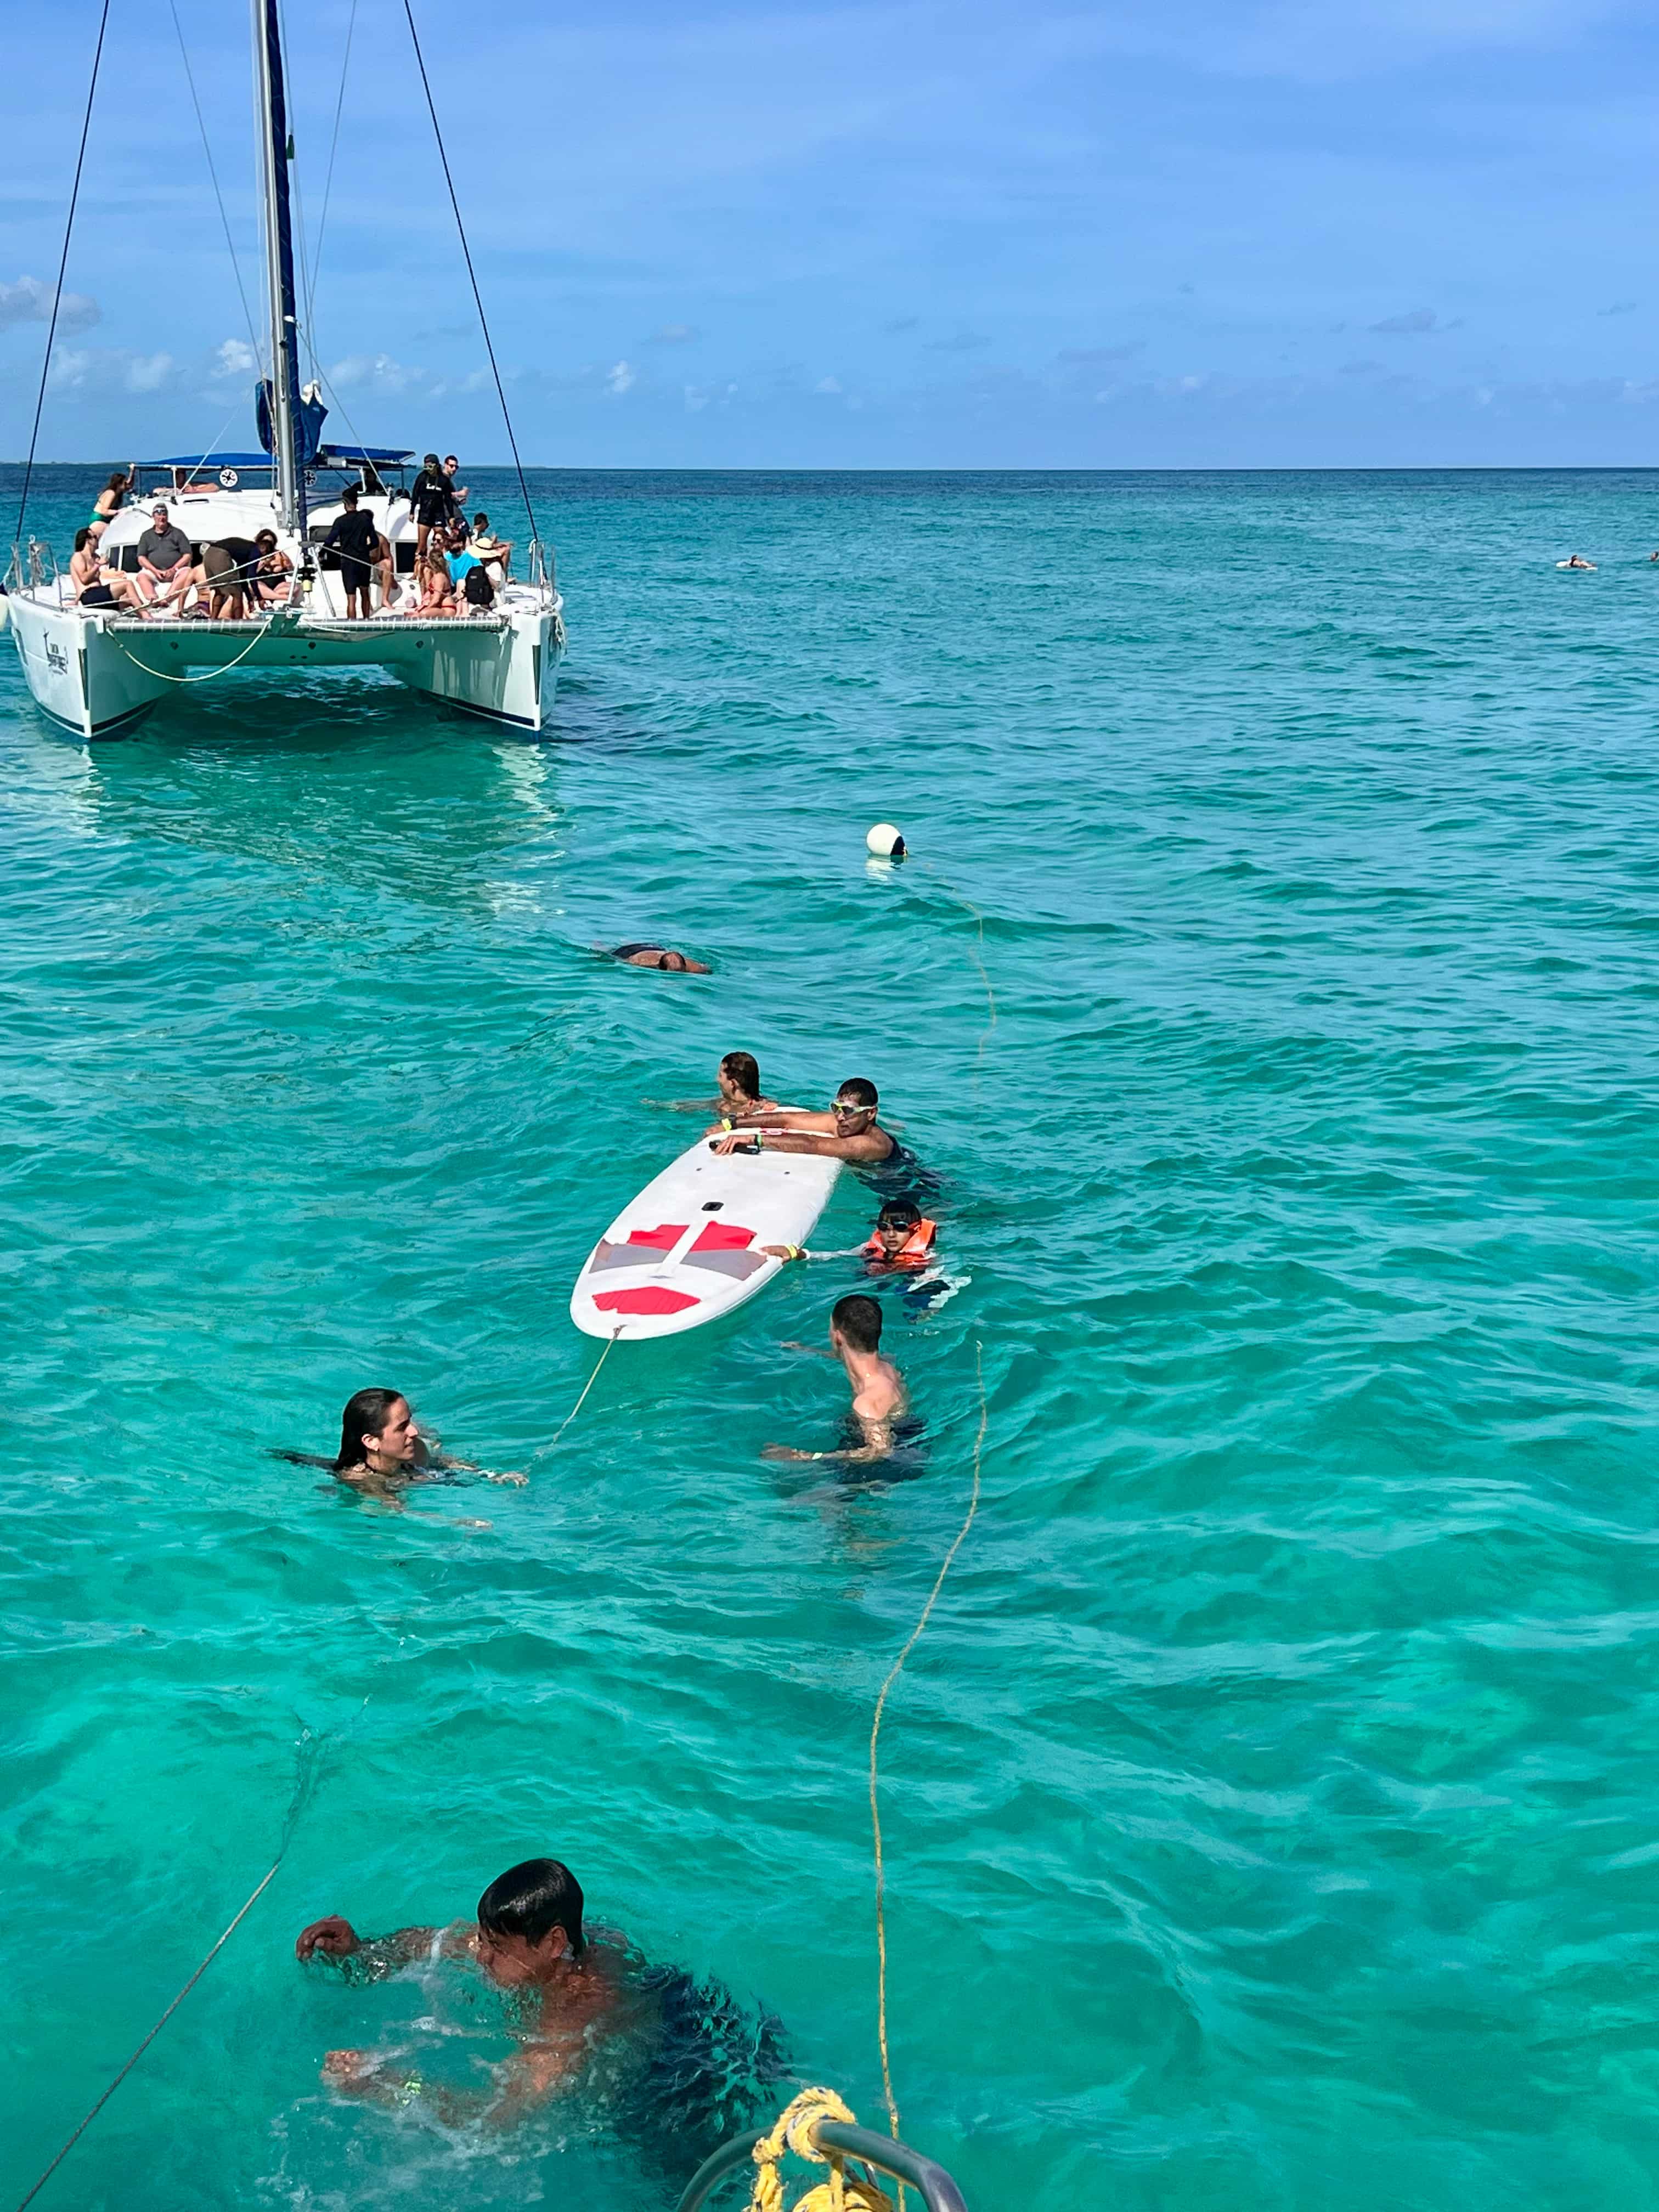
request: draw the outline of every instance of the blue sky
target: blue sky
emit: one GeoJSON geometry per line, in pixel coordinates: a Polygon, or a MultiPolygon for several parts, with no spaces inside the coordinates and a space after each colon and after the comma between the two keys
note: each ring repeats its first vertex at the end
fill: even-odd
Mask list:
{"type": "MultiPolygon", "coordinates": [[[[542,465],[677,466],[1170,466],[1644,464],[1659,459],[1659,295],[1650,277],[1659,222],[1659,21],[1626,0],[957,0],[946,4],[775,6],[705,0],[513,0],[506,8],[420,0],[416,10],[526,459],[542,465]]],[[[166,0],[117,0],[40,449],[46,458],[101,459],[250,435],[248,338],[166,0]]],[[[398,0],[360,0],[316,291],[316,351],[337,397],[332,432],[501,459],[507,451],[398,0]]],[[[97,12],[94,0],[63,0],[50,12],[5,0],[0,250],[0,455],[24,450],[97,12]]],[[[224,0],[176,0],[251,296],[256,277],[246,10],[224,0]]],[[[305,214],[318,229],[351,0],[286,0],[305,214]]]]}

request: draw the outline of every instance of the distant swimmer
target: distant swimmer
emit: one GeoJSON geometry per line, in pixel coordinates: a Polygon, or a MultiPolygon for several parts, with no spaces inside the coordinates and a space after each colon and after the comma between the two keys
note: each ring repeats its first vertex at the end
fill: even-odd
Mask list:
{"type": "Polygon", "coordinates": [[[852,1389],[851,1420],[863,1440],[858,1446],[842,1450],[810,1452],[776,1443],[765,1445],[763,1456],[774,1461],[804,1462],[833,1460],[846,1464],[867,1464],[889,1458],[895,1448],[895,1425],[908,1411],[908,1397],[898,1370],[879,1353],[883,1320],[880,1305],[870,1296],[856,1293],[841,1298],[832,1310],[830,1327],[830,1356],[841,1360],[852,1389]]]}
{"type": "Polygon", "coordinates": [[[295,1942],[296,1958],[334,1965],[353,1985],[383,1981],[407,1969],[450,1961],[475,1969],[508,1997],[508,2031],[517,2046],[483,2091],[428,2081],[404,2056],[340,2048],[326,2054],[322,2077],[337,2092],[400,2110],[417,2103],[442,2124],[509,2128],[553,2094],[588,2087],[610,2101],[613,2118],[626,2132],[646,2136],[668,2158],[692,2165],[748,2117],[756,2096],[782,2076],[784,2060],[775,2020],[749,2015],[719,1983],[698,1983],[678,1968],[650,1966],[615,1929],[585,1930],[583,1889],[566,1864],[545,1856],[518,1863],[489,1885],[478,1901],[476,1918],[441,1928],[418,1926],[364,1940],[344,1917],[332,1914],[306,1927],[295,1942]]]}
{"type": "Polygon", "coordinates": [[[611,950],[610,956],[631,966],[671,973],[711,974],[710,967],[678,951],[653,944],[634,943],[620,945],[611,950]]]}
{"type": "Polygon", "coordinates": [[[782,1111],[779,1115],[744,1117],[730,1132],[710,1131],[715,1152],[725,1155],[738,1151],[765,1151],[812,1154],[861,1165],[876,1165],[891,1159],[899,1150],[896,1139],[878,1123],[878,1096],[875,1085],[864,1079],[852,1079],[842,1085],[828,1113],[782,1111]]]}
{"type": "Polygon", "coordinates": [[[276,1455],[296,1464],[319,1466],[358,1492],[402,1510],[403,1492],[416,1484],[439,1482],[452,1472],[476,1473],[489,1482],[522,1486],[528,1479],[520,1473],[495,1474],[436,1450],[422,1434],[407,1398],[396,1390],[377,1387],[359,1390],[347,1403],[343,1413],[339,1449],[332,1462],[298,1452],[279,1451],[276,1455]]]}
{"type": "Polygon", "coordinates": [[[712,1111],[726,1117],[722,1126],[728,1127],[740,1117],[779,1110],[776,1103],[762,1089],[757,1061],[753,1054],[742,1051],[731,1051],[722,1057],[717,1071],[717,1097],[712,1100],[644,1102],[673,1112],[705,1114],[712,1111]]]}
{"type": "Polygon", "coordinates": [[[1558,569],[1574,569],[1595,573],[1596,564],[1590,562],[1576,553],[1565,560],[1559,562],[1555,564],[1558,569]]]}

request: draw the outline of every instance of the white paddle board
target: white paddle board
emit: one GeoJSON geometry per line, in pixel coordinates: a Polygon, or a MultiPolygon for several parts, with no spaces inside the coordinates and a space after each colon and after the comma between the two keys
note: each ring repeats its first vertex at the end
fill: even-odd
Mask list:
{"type": "Polygon", "coordinates": [[[763,1244],[803,1244],[823,1212],[842,1164],[835,1159],[781,1152],[716,1154],[710,1139],[702,1139],[650,1182],[618,1215],[579,1273],[569,1306],[576,1327],[592,1336],[635,1340],[684,1333],[732,1311],[754,1296],[784,1263],[761,1252],[763,1244]]]}

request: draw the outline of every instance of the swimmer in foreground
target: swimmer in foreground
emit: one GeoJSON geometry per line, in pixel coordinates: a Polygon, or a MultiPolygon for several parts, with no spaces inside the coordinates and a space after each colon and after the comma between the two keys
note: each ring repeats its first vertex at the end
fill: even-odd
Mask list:
{"type": "Polygon", "coordinates": [[[1568,559],[1556,563],[1558,569],[1575,569],[1595,572],[1596,566],[1574,552],[1568,559]]]}
{"type": "Polygon", "coordinates": [[[665,1110],[684,1113],[716,1112],[726,1117],[721,1127],[729,1127],[744,1116],[778,1111],[777,1103],[763,1092],[756,1056],[744,1051],[733,1051],[723,1055],[717,1071],[717,1097],[712,1100],[643,1102],[649,1105],[659,1105],[665,1110]]]}
{"type": "Polygon", "coordinates": [[[677,1968],[648,1966],[615,1929],[584,1930],[584,1893],[574,1875],[557,1859],[535,1858],[514,1866],[485,1888],[473,1919],[442,1927],[410,1927],[368,1941],[335,1914],[307,1926],[295,1942],[296,1958],[332,1964],[354,1985],[386,1980],[410,1967],[447,1960],[477,1970],[508,1996],[516,2052],[496,2069],[494,2090],[473,2093],[427,2081],[407,2061],[350,2048],[327,2053],[323,2079],[340,2094],[399,2109],[419,2102],[443,2124],[507,2128],[591,2071],[610,2098],[612,2118],[652,2141],[666,2161],[692,2165],[747,2118],[755,2095],[781,2078],[784,2060],[775,2020],[749,2015],[720,1984],[696,1982],[677,1968]]]}
{"type": "Polygon", "coordinates": [[[896,1139],[878,1123],[878,1097],[875,1085],[864,1079],[852,1079],[842,1085],[829,1113],[795,1113],[743,1118],[732,1131],[709,1130],[715,1152],[724,1155],[740,1151],[770,1151],[832,1158],[860,1165],[876,1165],[891,1158],[898,1150],[896,1139]]]}
{"type": "MultiPolygon", "coordinates": [[[[877,1300],[864,1294],[852,1294],[839,1300],[832,1310],[830,1328],[830,1356],[841,1360],[852,1389],[851,1419],[864,1438],[860,1447],[837,1451],[806,1451],[776,1443],[765,1445],[763,1455],[769,1460],[795,1462],[836,1461],[843,1464],[867,1464],[890,1457],[895,1447],[894,1425],[908,1410],[908,1397],[898,1370],[879,1354],[883,1316],[877,1300]]],[[[810,1351],[816,1348],[795,1345],[786,1348],[810,1351]]]]}
{"type": "Polygon", "coordinates": [[[479,1899],[476,1920],[441,1928],[408,1927],[367,1942],[340,1916],[330,1915],[304,1929],[295,1945],[299,1960],[319,1957],[341,1967],[350,1983],[377,1982],[421,1960],[459,1959],[473,1963],[498,1987],[522,1993],[518,2029],[521,2049],[506,2065],[495,2095],[470,2096],[428,2086],[398,2063],[383,2064],[362,2050],[334,2050],[325,2058],[324,2079],[340,2093],[401,2107],[423,2095],[446,2124],[482,2118],[496,2126],[509,2125],[581,2066],[592,2044],[619,2025],[627,2003],[618,1970],[621,1943],[600,1937],[590,1947],[583,1930],[584,1893],[568,1869],[556,1859],[522,1862],[489,1884],[479,1899]]]}
{"type": "Polygon", "coordinates": [[[635,943],[620,945],[611,950],[610,957],[634,967],[653,969],[667,973],[711,974],[712,969],[678,951],[651,944],[635,943]]]}

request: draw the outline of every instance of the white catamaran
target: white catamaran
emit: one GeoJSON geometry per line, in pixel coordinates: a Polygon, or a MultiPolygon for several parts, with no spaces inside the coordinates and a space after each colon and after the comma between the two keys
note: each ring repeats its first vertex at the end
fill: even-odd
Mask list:
{"type": "Polygon", "coordinates": [[[161,505],[199,562],[207,548],[273,532],[293,568],[285,600],[234,619],[185,617],[184,601],[141,615],[127,605],[82,605],[50,543],[29,537],[14,545],[3,606],[33,697],[51,717],[87,739],[127,731],[179,687],[230,673],[376,665],[452,706],[535,732],[550,705],[565,636],[551,556],[532,534],[520,556],[521,580],[502,580],[489,610],[438,616],[404,611],[416,601],[417,525],[402,483],[409,451],[320,443],[324,410],[316,385],[302,387],[289,179],[291,162],[278,0],[251,0],[271,373],[256,392],[261,453],[179,454],[145,465],[152,477],[103,532],[100,552],[109,568],[136,574],[139,539],[161,505]],[[341,568],[318,556],[349,483],[390,547],[398,604],[349,620],[341,568]]]}

